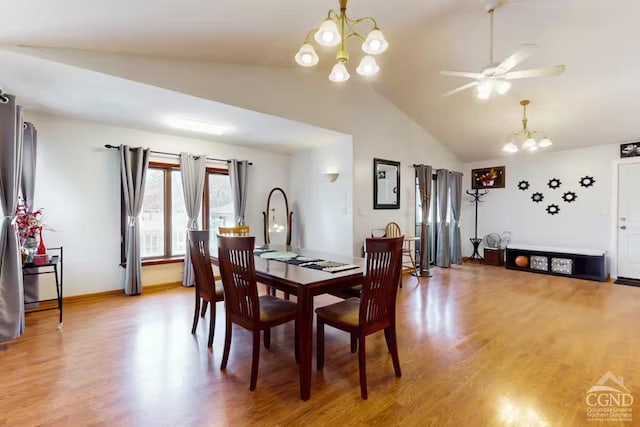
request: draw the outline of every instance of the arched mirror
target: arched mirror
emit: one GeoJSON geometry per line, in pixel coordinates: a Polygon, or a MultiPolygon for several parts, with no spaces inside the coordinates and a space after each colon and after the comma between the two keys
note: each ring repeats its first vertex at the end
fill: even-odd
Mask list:
{"type": "Polygon", "coordinates": [[[264,239],[266,244],[276,244],[291,245],[291,233],[292,217],[293,213],[289,211],[288,201],[285,193],[281,188],[277,187],[270,191],[267,202],[267,210],[263,211],[264,221],[264,239]]]}

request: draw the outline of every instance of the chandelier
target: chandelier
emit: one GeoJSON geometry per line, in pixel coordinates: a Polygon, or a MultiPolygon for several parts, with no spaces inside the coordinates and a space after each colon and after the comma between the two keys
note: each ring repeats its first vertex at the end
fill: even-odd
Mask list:
{"type": "Polygon", "coordinates": [[[523,100],[519,103],[523,108],[522,130],[514,133],[511,137],[509,142],[503,146],[503,151],[511,153],[519,152],[518,143],[520,143],[522,149],[532,152],[540,148],[545,148],[552,145],[552,141],[542,132],[529,130],[527,126],[528,120],[526,114],[527,105],[531,104],[529,100],[523,100]],[[541,135],[542,137],[539,141],[535,138],[541,135]]]}
{"type": "Polygon", "coordinates": [[[318,44],[325,47],[339,46],[336,56],[337,61],[329,75],[329,79],[334,82],[343,82],[349,79],[350,75],[345,65],[349,59],[349,53],[347,49],[347,43],[352,37],[363,41],[362,50],[366,54],[361,60],[356,70],[357,73],[363,76],[372,76],[378,73],[379,67],[373,55],[382,54],[388,47],[388,43],[378,27],[375,19],[371,17],[366,17],[358,19],[350,19],[346,13],[347,0],[339,0],[340,6],[340,13],[330,10],[325,21],[317,28],[310,31],[307,35],[304,43],[295,56],[296,61],[300,66],[309,67],[316,65],[319,59],[314,47],[310,43],[311,34],[318,44]],[[365,38],[356,30],[362,23],[368,23],[373,26],[365,38]]]}

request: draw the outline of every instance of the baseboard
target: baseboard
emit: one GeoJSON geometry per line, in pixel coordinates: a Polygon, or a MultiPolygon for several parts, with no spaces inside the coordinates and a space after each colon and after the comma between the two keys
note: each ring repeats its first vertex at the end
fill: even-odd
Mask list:
{"type": "MultiPolygon", "coordinates": [[[[63,297],[63,305],[79,303],[117,296],[124,296],[124,291],[121,289],[105,291],[95,293],[85,294],[63,297]]],[[[182,287],[182,282],[169,282],[165,283],[143,286],[143,294],[157,292],[182,287]]],[[[57,308],[57,302],[55,299],[40,302],[34,309],[25,308],[25,313],[57,308]]]]}
{"type": "Polygon", "coordinates": [[[614,284],[619,284],[623,285],[640,287],[640,280],[625,278],[617,278],[614,282],[614,284]]]}

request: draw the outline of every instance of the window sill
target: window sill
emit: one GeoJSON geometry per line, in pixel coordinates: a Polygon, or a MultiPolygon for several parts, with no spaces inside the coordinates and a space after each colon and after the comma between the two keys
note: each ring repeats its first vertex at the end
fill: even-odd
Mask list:
{"type": "MultiPolygon", "coordinates": [[[[183,263],[184,259],[184,255],[180,257],[165,258],[157,259],[153,259],[141,260],[142,267],[158,265],[172,264],[177,263],[183,263]]],[[[126,268],[126,262],[120,264],[121,267],[126,268]]]]}

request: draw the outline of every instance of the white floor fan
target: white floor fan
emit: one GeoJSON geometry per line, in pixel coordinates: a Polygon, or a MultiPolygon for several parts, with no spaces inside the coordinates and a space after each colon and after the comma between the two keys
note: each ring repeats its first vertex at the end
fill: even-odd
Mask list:
{"type": "Polygon", "coordinates": [[[510,71],[536,51],[537,46],[533,44],[525,44],[517,51],[500,63],[495,63],[493,58],[494,40],[494,12],[500,5],[500,0],[487,0],[485,3],[485,9],[490,15],[490,65],[479,73],[475,72],[448,71],[446,70],[441,71],[442,75],[450,77],[458,77],[474,79],[474,81],[459,87],[444,94],[445,97],[477,86],[477,97],[480,99],[489,99],[494,92],[503,95],[510,89],[511,85],[510,80],[530,78],[545,76],[552,76],[561,74],[566,70],[566,65],[557,65],[552,67],[532,69],[517,71],[510,71]]]}

